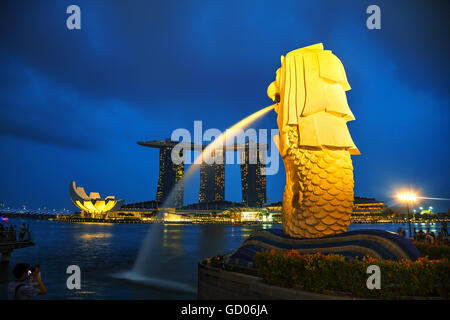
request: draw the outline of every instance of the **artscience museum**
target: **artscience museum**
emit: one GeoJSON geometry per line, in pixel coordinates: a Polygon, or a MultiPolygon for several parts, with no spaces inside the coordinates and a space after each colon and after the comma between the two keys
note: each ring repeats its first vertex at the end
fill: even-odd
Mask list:
{"type": "Polygon", "coordinates": [[[99,193],[95,192],[91,192],[88,197],[83,187],[77,187],[75,181],[70,182],[69,190],[70,194],[73,204],[81,210],[81,214],[83,218],[106,218],[108,212],[114,209],[118,209],[123,205],[124,200],[118,200],[113,196],[108,196],[105,198],[101,198],[99,193]]]}

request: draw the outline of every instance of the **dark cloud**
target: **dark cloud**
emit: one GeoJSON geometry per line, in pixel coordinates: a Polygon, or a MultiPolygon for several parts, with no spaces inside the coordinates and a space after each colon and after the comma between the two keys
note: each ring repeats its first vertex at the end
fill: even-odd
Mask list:
{"type": "Polygon", "coordinates": [[[54,132],[53,132],[47,127],[43,126],[41,127],[32,125],[28,126],[15,119],[8,119],[0,118],[0,135],[5,135],[28,140],[40,143],[49,144],[65,148],[71,148],[85,150],[93,150],[96,145],[86,140],[79,139],[54,132]]]}
{"type": "MultiPolygon", "coordinates": [[[[65,28],[65,2],[45,2],[9,1],[11,7],[3,12],[1,28],[5,46],[3,50],[25,61],[56,82],[70,86],[86,95],[98,98],[108,96],[113,92],[121,98],[144,108],[154,99],[162,99],[175,92],[179,96],[187,98],[195,96],[199,99],[225,98],[232,92],[236,101],[253,99],[258,95],[281,51],[289,50],[314,42],[339,42],[332,30],[341,29],[350,37],[365,26],[367,4],[359,1],[336,2],[323,0],[318,6],[312,2],[287,1],[281,5],[276,1],[265,2],[263,6],[256,6],[254,2],[230,1],[222,3],[213,3],[206,1],[178,1],[174,2],[138,1],[128,4],[118,1],[78,1],[82,11],[82,30],[70,31],[65,28]],[[347,21],[359,21],[352,29],[341,24],[347,21]],[[209,85],[205,89],[205,80],[209,85]]],[[[448,59],[444,59],[448,48],[448,25],[445,8],[438,5],[426,5],[424,1],[386,1],[379,4],[382,9],[382,28],[376,37],[366,29],[366,36],[381,44],[398,63],[400,76],[407,75],[411,84],[440,89],[446,85],[443,77],[448,69],[448,59]]]]}
{"type": "Polygon", "coordinates": [[[56,145],[62,147],[88,150],[100,145],[100,136],[97,141],[88,138],[90,134],[98,133],[95,126],[84,119],[89,112],[85,110],[83,99],[68,90],[57,86],[31,68],[3,55],[2,59],[3,71],[0,77],[0,83],[2,90],[0,94],[0,134],[7,135],[42,143],[56,145]]]}
{"type": "Polygon", "coordinates": [[[450,36],[450,25],[448,17],[450,2],[445,0],[429,1],[418,0],[406,1],[391,1],[386,0],[378,2],[382,13],[382,29],[377,41],[389,54],[398,66],[396,73],[400,78],[407,79],[406,83],[418,90],[431,90],[441,95],[449,95],[448,73],[450,69],[450,62],[448,55],[450,44],[448,40],[450,36]]]}
{"type": "MultiPolygon", "coordinates": [[[[425,185],[435,196],[448,197],[444,181],[450,180],[447,167],[442,159],[448,159],[449,113],[448,79],[449,67],[448,51],[448,1],[378,1],[382,16],[382,30],[366,29],[366,9],[372,1],[235,1],[218,2],[194,0],[160,1],[77,0],[82,12],[82,30],[70,31],[65,27],[67,1],[39,1],[9,0],[0,2],[0,136],[8,136],[71,149],[81,159],[86,150],[99,150],[89,161],[108,164],[120,183],[119,193],[132,194],[139,190],[155,188],[158,168],[149,169],[145,179],[136,174],[131,182],[127,172],[141,163],[134,149],[136,140],[165,138],[177,127],[191,129],[193,120],[204,120],[204,126],[223,129],[271,102],[266,95],[266,87],[273,79],[280,55],[297,48],[320,42],[337,54],[344,64],[352,89],[348,94],[349,102],[357,120],[350,124],[351,133],[364,155],[355,158],[355,172],[358,176],[356,191],[363,195],[386,196],[377,186],[386,184],[391,175],[425,185]],[[414,153],[415,148],[433,154],[434,165],[427,165],[423,158],[414,153]],[[153,182],[133,184],[138,177],[153,182]]],[[[283,173],[269,179],[272,200],[281,199],[283,173]]],[[[258,123],[261,127],[274,128],[276,116],[272,113],[258,123]]],[[[65,158],[61,162],[65,169],[76,171],[77,163],[65,158]]],[[[241,200],[237,189],[226,196],[231,200],[241,200]]],[[[147,200],[154,197],[153,189],[147,195],[147,200]]],[[[22,156],[29,156],[24,149],[22,156]]]]}

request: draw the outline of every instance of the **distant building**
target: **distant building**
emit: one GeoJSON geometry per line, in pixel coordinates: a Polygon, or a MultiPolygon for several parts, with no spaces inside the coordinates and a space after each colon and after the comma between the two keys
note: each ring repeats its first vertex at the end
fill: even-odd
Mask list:
{"type": "Polygon", "coordinates": [[[83,187],[77,187],[75,181],[72,181],[69,186],[69,191],[71,199],[74,205],[81,210],[81,217],[86,218],[102,218],[102,219],[107,217],[108,212],[119,209],[124,201],[122,200],[118,200],[113,196],[108,196],[105,198],[101,198],[99,193],[95,192],[91,192],[88,197],[83,187]]]}
{"type": "Polygon", "coordinates": [[[192,204],[184,206],[179,209],[184,210],[223,210],[236,207],[244,207],[245,205],[241,203],[223,200],[218,200],[220,201],[206,201],[192,204]]]}
{"type": "MultiPolygon", "coordinates": [[[[183,177],[184,171],[184,163],[179,164],[175,164],[172,162],[171,155],[173,147],[164,147],[160,149],[160,167],[156,197],[156,201],[164,203],[167,199],[179,180],[183,177]]],[[[183,205],[184,185],[180,184],[175,191],[173,201],[169,206],[179,207],[183,205]]]]}
{"type": "Polygon", "coordinates": [[[267,208],[262,208],[240,207],[232,207],[222,212],[222,215],[229,217],[232,223],[251,222],[256,222],[277,223],[281,222],[281,213],[272,211],[267,208]]]}
{"type": "MultiPolygon", "coordinates": [[[[386,207],[384,203],[373,198],[361,197],[355,196],[354,199],[353,211],[352,214],[361,216],[369,214],[376,215],[381,215],[386,207]]],[[[282,201],[271,203],[264,206],[270,210],[275,211],[282,211],[282,201]]]]}
{"type": "Polygon", "coordinates": [[[211,157],[221,157],[222,162],[218,164],[208,164],[204,162],[200,165],[200,184],[199,199],[199,203],[214,201],[218,201],[225,200],[225,152],[216,151],[217,155],[213,153],[211,157]]]}
{"type": "Polygon", "coordinates": [[[271,213],[272,212],[280,214],[282,213],[282,201],[277,201],[279,202],[275,202],[269,203],[264,205],[264,208],[268,209],[271,213]]]}
{"type": "Polygon", "coordinates": [[[369,214],[376,215],[380,215],[382,214],[384,209],[385,209],[385,204],[382,202],[378,201],[374,198],[360,197],[355,196],[354,199],[353,214],[356,215],[365,215],[369,214]]]}
{"type": "MultiPolygon", "coordinates": [[[[174,191],[171,203],[164,206],[179,208],[183,206],[183,199],[184,187],[182,180],[184,173],[184,163],[178,164],[173,163],[171,155],[176,144],[181,146],[180,160],[184,158],[183,151],[200,151],[205,149],[208,145],[198,145],[194,143],[173,141],[169,139],[163,140],[139,142],[137,143],[143,146],[160,149],[160,162],[156,201],[162,204],[168,199],[175,186],[179,188],[174,191]]],[[[257,153],[261,153],[256,160],[248,142],[244,144],[236,144],[224,146],[222,157],[224,157],[226,151],[240,151],[242,160],[241,169],[242,195],[242,203],[248,206],[261,207],[266,201],[265,153],[267,149],[267,144],[259,144],[253,143],[257,148],[257,153]]],[[[212,164],[202,163],[200,166],[200,180],[199,203],[225,200],[225,158],[222,164],[216,163],[212,164]]]]}
{"type": "MultiPolygon", "coordinates": [[[[169,139],[164,140],[166,141],[138,142],[138,144],[149,147],[158,148],[160,149],[159,164],[159,174],[156,197],[156,201],[163,203],[167,200],[171,192],[182,178],[184,174],[184,162],[177,164],[173,163],[171,155],[174,147],[178,142],[173,141],[169,139]]],[[[179,183],[171,201],[167,206],[179,207],[183,206],[184,184],[179,183]]],[[[181,159],[184,155],[180,153],[181,159]]]]}
{"type": "Polygon", "coordinates": [[[161,207],[162,203],[156,200],[150,200],[152,201],[148,201],[132,203],[122,205],[121,209],[156,209],[161,207]]]}
{"type": "Polygon", "coordinates": [[[247,142],[244,150],[240,152],[241,160],[241,175],[242,197],[242,202],[249,207],[262,207],[266,200],[266,186],[265,163],[265,148],[263,151],[261,147],[267,148],[267,145],[263,144],[258,144],[256,148],[247,142]]]}

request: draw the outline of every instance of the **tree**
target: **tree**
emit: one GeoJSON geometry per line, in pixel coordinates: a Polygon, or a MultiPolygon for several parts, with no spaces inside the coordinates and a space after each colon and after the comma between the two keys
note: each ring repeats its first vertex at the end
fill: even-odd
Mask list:
{"type": "Polygon", "coordinates": [[[385,217],[390,217],[394,215],[395,213],[391,208],[387,207],[382,211],[382,216],[385,217]]]}

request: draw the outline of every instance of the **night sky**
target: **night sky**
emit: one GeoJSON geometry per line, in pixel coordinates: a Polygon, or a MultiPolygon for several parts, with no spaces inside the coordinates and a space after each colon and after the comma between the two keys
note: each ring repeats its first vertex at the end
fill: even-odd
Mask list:
{"type": "MultiPolygon", "coordinates": [[[[321,42],[338,56],[344,64],[352,90],[347,92],[348,102],[357,120],[349,123],[350,132],[362,156],[352,156],[355,172],[355,195],[374,197],[392,206],[396,203],[391,197],[399,187],[410,187],[427,197],[450,198],[449,143],[450,130],[449,93],[449,35],[448,2],[440,1],[194,1],[78,1],[37,1],[7,0],[0,3],[0,145],[1,155],[0,178],[0,201],[14,208],[25,204],[29,208],[73,208],[67,187],[72,179],[89,191],[98,191],[102,196],[114,195],[128,202],[155,200],[158,175],[159,151],[137,145],[137,141],[167,139],[176,128],[185,128],[193,132],[193,120],[202,120],[204,128],[226,129],[246,116],[273,103],[266,95],[267,87],[274,79],[281,55],[298,48],[321,42]],[[73,3],[81,7],[81,30],[68,30],[66,8],[73,3]],[[371,3],[381,7],[381,30],[368,30],[366,9],[371,3]]],[[[241,201],[239,165],[227,165],[226,170],[226,200],[241,201]]],[[[285,178],[282,164],[279,174],[268,177],[267,197],[274,201],[281,201],[285,178]]],[[[199,173],[186,185],[185,204],[198,202],[199,173]]],[[[255,124],[254,128],[276,128],[276,114],[272,112],[255,124]]],[[[437,210],[447,212],[450,201],[426,201],[419,203],[424,206],[433,205],[437,210]]]]}

